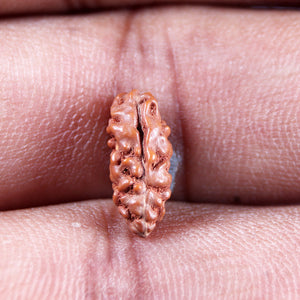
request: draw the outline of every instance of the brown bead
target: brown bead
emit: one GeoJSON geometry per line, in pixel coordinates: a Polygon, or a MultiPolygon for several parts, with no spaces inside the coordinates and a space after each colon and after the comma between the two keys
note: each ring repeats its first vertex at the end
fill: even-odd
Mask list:
{"type": "Polygon", "coordinates": [[[128,220],[130,230],[143,237],[147,237],[155,227],[157,222],[163,218],[165,211],[165,202],[171,195],[170,187],[172,178],[169,173],[170,161],[172,154],[172,146],[168,139],[171,130],[161,118],[158,108],[158,104],[155,98],[149,93],[139,93],[136,89],[128,93],[123,93],[117,96],[114,100],[111,107],[111,117],[107,128],[107,132],[111,137],[108,141],[108,145],[112,150],[110,158],[110,177],[114,191],[113,198],[114,202],[118,207],[121,215],[128,220]]]}

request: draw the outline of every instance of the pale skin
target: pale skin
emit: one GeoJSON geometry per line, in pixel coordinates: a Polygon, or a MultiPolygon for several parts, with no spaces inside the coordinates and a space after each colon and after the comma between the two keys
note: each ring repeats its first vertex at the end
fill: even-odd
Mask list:
{"type": "MultiPolygon", "coordinates": [[[[41,16],[41,12],[68,12],[68,7],[81,8],[73,1],[5,1],[0,6],[1,17],[0,26],[0,210],[0,298],[7,299],[202,299],[298,299],[300,295],[300,209],[298,205],[300,197],[300,33],[299,11],[287,10],[278,11],[207,7],[195,4],[191,6],[146,6],[134,9],[106,10],[101,13],[41,16]],[[161,115],[172,130],[170,138],[176,152],[183,158],[172,197],[167,203],[165,217],[148,239],[144,239],[130,233],[111,199],[112,191],[108,176],[109,151],[105,129],[109,116],[109,107],[115,94],[133,89],[150,92],[158,99],[161,115]],[[21,17],[10,17],[15,13],[26,14],[21,17]]],[[[297,1],[265,1],[266,4],[291,4],[297,1]]],[[[91,7],[99,8],[110,1],[94,1],[91,7]]],[[[113,1],[115,6],[129,2],[113,1]]]]}

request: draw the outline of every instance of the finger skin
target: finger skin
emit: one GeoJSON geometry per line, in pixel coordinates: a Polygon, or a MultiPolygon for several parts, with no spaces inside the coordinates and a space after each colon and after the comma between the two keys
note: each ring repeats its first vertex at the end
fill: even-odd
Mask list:
{"type": "Polygon", "coordinates": [[[9,0],[1,0],[0,10],[0,14],[10,14],[43,13],[52,13],[88,10],[86,11],[104,8],[114,8],[130,6],[137,7],[145,5],[162,4],[190,4],[190,3],[206,5],[212,4],[213,5],[234,5],[243,6],[260,5],[264,6],[268,5],[279,6],[287,6],[295,7],[299,6],[299,1],[295,0],[174,0],[101,0],[92,0],[94,1],[86,0],[17,0],[13,1],[9,0]]]}
{"type": "Polygon", "coordinates": [[[269,203],[296,203],[300,200],[299,101],[300,61],[299,14],[292,12],[261,12],[241,10],[205,9],[197,7],[170,8],[165,8],[81,16],[39,18],[2,21],[0,25],[1,54],[0,59],[0,106],[0,209],[6,209],[100,197],[112,197],[111,185],[108,178],[109,149],[106,144],[108,137],[105,132],[111,103],[116,94],[136,88],[142,91],[150,91],[158,100],[162,117],[171,128],[171,140],[179,166],[173,198],[194,201],[264,204],[269,203]]]}
{"type": "Polygon", "coordinates": [[[192,204],[168,202],[166,216],[149,238],[144,239],[132,234],[127,228],[111,201],[91,201],[7,212],[1,212],[0,225],[1,244],[0,251],[0,294],[3,299],[168,299],[298,299],[300,295],[299,284],[300,280],[299,251],[300,210],[298,206],[272,207],[256,207],[192,204]]]}

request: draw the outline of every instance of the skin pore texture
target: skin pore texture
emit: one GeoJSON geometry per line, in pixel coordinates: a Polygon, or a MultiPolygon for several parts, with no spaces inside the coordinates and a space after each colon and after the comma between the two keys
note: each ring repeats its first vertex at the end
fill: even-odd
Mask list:
{"type": "Polygon", "coordinates": [[[11,299],[13,294],[17,300],[25,295],[27,299],[49,299],[48,295],[56,299],[72,298],[101,299],[264,299],[298,299],[300,272],[298,263],[300,258],[299,250],[300,210],[296,207],[258,207],[190,204],[179,202],[167,202],[168,209],[163,222],[159,223],[155,231],[145,240],[129,232],[111,200],[97,200],[3,213],[0,219],[1,253],[0,271],[1,275],[0,295],[6,299],[11,299]]]}
{"type": "MultiPolygon", "coordinates": [[[[83,299],[131,298],[156,299],[296,299],[300,297],[300,240],[299,236],[300,162],[299,138],[300,58],[299,15],[297,11],[275,11],[174,5],[80,15],[34,16],[1,19],[0,27],[0,210],[0,298],[7,299],[83,299]],[[105,131],[109,117],[109,108],[115,95],[134,88],[153,93],[157,98],[162,117],[172,129],[171,140],[179,166],[171,199],[167,203],[165,218],[146,241],[130,233],[111,200],[112,191],[108,176],[109,150],[106,144],[108,137],[105,131]]],[[[23,12],[22,4],[15,1],[15,12],[23,12]]],[[[43,11],[31,1],[34,11],[43,11]]]]}
{"type": "Polygon", "coordinates": [[[170,126],[173,133],[170,137],[175,152],[181,157],[182,163],[176,178],[176,184],[172,198],[178,200],[257,204],[294,203],[299,199],[300,189],[299,108],[300,52],[300,39],[297,35],[300,29],[297,12],[273,12],[238,10],[223,10],[188,7],[184,9],[168,8],[151,9],[132,12],[107,13],[74,17],[56,17],[7,20],[1,22],[1,42],[0,75],[2,86],[0,92],[1,105],[0,140],[1,161],[0,176],[0,208],[4,209],[111,196],[111,188],[108,176],[109,150],[106,144],[108,137],[105,130],[108,121],[111,102],[118,91],[128,91],[135,87],[142,91],[147,87],[158,99],[162,116],[170,126]]]}

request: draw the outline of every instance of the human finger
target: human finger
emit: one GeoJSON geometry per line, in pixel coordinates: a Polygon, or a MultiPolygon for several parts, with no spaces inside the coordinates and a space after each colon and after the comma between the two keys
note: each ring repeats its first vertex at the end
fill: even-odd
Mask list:
{"type": "Polygon", "coordinates": [[[141,295],[145,299],[299,299],[300,266],[298,262],[300,258],[299,250],[300,211],[298,206],[272,207],[254,207],[195,204],[169,202],[166,217],[147,240],[134,235],[128,231],[126,224],[110,201],[97,200],[7,212],[2,212],[0,220],[0,275],[0,294],[2,299],[54,299],[74,298],[121,299],[138,299],[141,295]]]}
{"type": "Polygon", "coordinates": [[[286,6],[295,7],[299,6],[299,2],[296,0],[174,0],[101,0],[42,0],[17,0],[13,1],[7,0],[1,0],[0,5],[0,14],[17,14],[40,13],[74,12],[79,11],[86,10],[86,11],[98,9],[134,7],[141,7],[147,5],[151,5],[155,4],[159,5],[164,4],[199,4],[226,5],[251,6],[255,5],[268,6],[286,6]]]}
{"type": "Polygon", "coordinates": [[[175,159],[179,165],[172,198],[196,201],[247,203],[296,203],[300,198],[300,163],[298,116],[299,112],[300,46],[298,14],[291,12],[265,12],[184,7],[141,10],[137,12],[118,12],[93,15],[10,20],[1,21],[1,39],[0,76],[1,80],[0,161],[0,208],[6,209],[84,199],[111,196],[111,187],[108,177],[109,152],[105,130],[109,116],[109,107],[115,94],[135,88],[152,92],[158,100],[162,116],[170,126],[175,159]]]}

